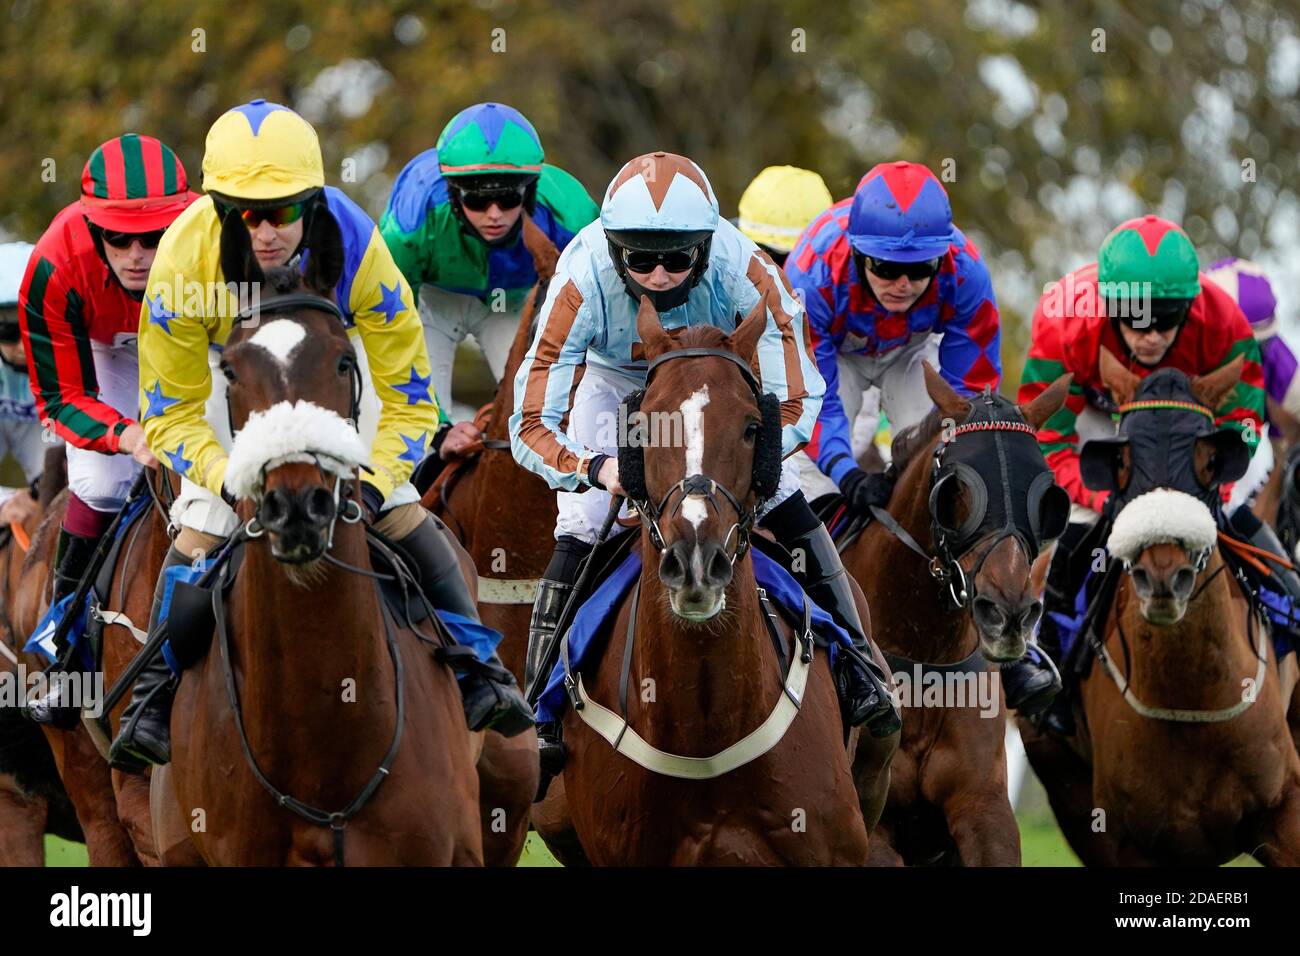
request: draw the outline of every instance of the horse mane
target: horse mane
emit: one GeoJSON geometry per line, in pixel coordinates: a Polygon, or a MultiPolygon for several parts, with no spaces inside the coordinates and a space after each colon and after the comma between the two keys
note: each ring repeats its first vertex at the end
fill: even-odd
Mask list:
{"type": "Polygon", "coordinates": [[[670,331],[669,334],[673,341],[674,348],[721,348],[726,345],[728,336],[719,328],[707,325],[701,325],[670,331]]]}
{"type": "Polygon", "coordinates": [[[917,454],[928,447],[942,426],[943,413],[936,407],[917,423],[902,430],[895,437],[892,444],[892,457],[893,467],[900,473],[906,468],[917,454]]]}

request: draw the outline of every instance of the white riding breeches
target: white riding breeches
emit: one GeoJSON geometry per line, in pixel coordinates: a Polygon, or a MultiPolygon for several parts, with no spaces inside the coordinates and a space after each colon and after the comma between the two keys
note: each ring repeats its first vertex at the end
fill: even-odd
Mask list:
{"type": "MultiPolygon", "coordinates": [[[[566,434],[575,441],[598,452],[617,456],[618,436],[618,407],[623,400],[641,386],[623,377],[609,373],[596,366],[588,365],[574,395],[566,434]]],[[[582,492],[557,492],[558,515],[555,536],[570,535],[589,544],[594,543],[610,507],[611,495],[594,487],[582,492]]],[[[788,458],[783,464],[778,492],[759,509],[759,518],[800,490],[797,468],[788,458]]],[[[626,505],[620,515],[627,517],[626,505]]]]}
{"type": "MultiPolygon", "coordinates": [[[[75,447],[69,442],[66,447],[69,489],[73,494],[93,510],[112,513],[119,510],[142,466],[128,454],[108,454],[75,447]]],[[[138,419],[138,362],[135,336],[120,336],[113,346],[92,339],[91,349],[100,400],[123,415],[138,419]]]]}
{"type": "MultiPolygon", "coordinates": [[[[926,389],[922,361],[928,361],[937,368],[941,336],[933,333],[918,333],[901,348],[879,355],[841,354],[837,356],[838,395],[851,431],[853,458],[859,459],[875,436],[881,409],[888,416],[891,434],[896,437],[901,430],[921,421],[934,405],[926,389]]],[[[795,456],[804,492],[809,499],[838,490],[834,484],[803,451],[795,456]]]]}
{"type": "Polygon", "coordinates": [[[454,293],[426,284],[421,287],[419,295],[419,310],[432,370],[432,382],[438,401],[450,409],[452,398],[452,373],[456,349],[467,336],[473,336],[486,357],[494,379],[499,383],[503,376],[507,358],[519,323],[521,308],[494,311],[492,296],[485,302],[473,296],[454,293]]]}

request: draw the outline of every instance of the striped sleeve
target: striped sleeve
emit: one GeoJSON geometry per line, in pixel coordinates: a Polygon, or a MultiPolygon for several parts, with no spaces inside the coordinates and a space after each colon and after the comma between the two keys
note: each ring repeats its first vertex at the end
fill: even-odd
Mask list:
{"type": "Polygon", "coordinates": [[[1240,381],[1216,411],[1216,422],[1238,429],[1253,456],[1259,445],[1266,411],[1264,371],[1260,348],[1246,319],[1239,311],[1225,324],[1227,344],[1212,368],[1219,368],[1241,355],[1244,359],[1240,381]]]}
{"type": "Polygon", "coordinates": [[[39,421],[50,424],[55,432],[75,447],[111,454],[118,453],[120,437],[132,421],[100,399],[83,299],[64,279],[59,269],[39,252],[31,258],[19,295],[18,314],[39,421]]]}
{"type": "MultiPolygon", "coordinates": [[[[1053,472],[1057,483],[1062,486],[1074,502],[1099,513],[1109,493],[1090,490],[1084,486],[1080,473],[1079,444],[1076,422],[1085,405],[1083,389],[1077,378],[1071,382],[1066,400],[1062,407],[1046,421],[1037,434],[1042,452],[1053,472]]],[[[1040,395],[1058,378],[1067,372],[1061,321],[1044,317],[1041,302],[1033,318],[1030,352],[1023,371],[1017,399],[1019,405],[1025,405],[1040,395]]]]}
{"type": "Polygon", "coordinates": [[[810,439],[821,409],[826,386],[813,358],[806,327],[805,311],[784,274],[762,252],[751,256],[746,277],[768,302],[768,321],[757,348],[763,390],[777,395],[781,402],[782,438],[782,456],[787,457],[801,449],[810,439]]]}
{"type": "Polygon", "coordinates": [[[387,497],[409,478],[414,468],[425,456],[439,425],[439,406],[433,392],[431,371],[420,317],[413,305],[414,297],[377,228],[373,228],[352,283],[349,306],[361,336],[372,383],[381,404],[378,428],[371,450],[372,474],[366,478],[387,497]]]}
{"type": "Polygon", "coordinates": [[[538,331],[515,376],[515,406],[509,425],[513,455],[520,465],[544,478],[552,488],[573,491],[590,485],[586,469],[595,453],[564,435],[564,425],[585,364],[587,348],[593,337],[592,310],[571,278],[557,272],[539,315],[538,331]]]}

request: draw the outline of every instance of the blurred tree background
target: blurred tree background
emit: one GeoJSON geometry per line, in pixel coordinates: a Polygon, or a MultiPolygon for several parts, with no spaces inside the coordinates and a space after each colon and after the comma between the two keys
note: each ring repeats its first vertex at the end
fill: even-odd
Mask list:
{"type": "Polygon", "coordinates": [[[403,0],[133,3],[110,0],[0,0],[0,232],[34,240],[58,209],[75,198],[85,156],[101,141],[129,129],[158,136],[178,151],[196,182],[207,128],[221,111],[258,95],[293,106],[317,126],[330,178],[378,216],[396,172],[464,105],[493,98],[517,106],[537,125],[550,160],[574,172],[597,198],[621,161],[653,147],[687,153],[707,170],[728,215],[751,177],[766,164],[789,163],[819,170],[838,199],[877,161],[909,157],[946,173],[957,221],[987,255],[1007,322],[1004,348],[1008,377],[1017,380],[1027,344],[1027,318],[1044,284],[1089,259],[1113,224],[1151,210],[1184,223],[1206,263],[1229,252],[1254,257],[1282,278],[1284,321],[1292,317],[1300,227],[1296,176],[1300,139],[1300,7],[1292,0],[1168,0],[1018,3],[1013,0],[664,0],[652,5],[605,0],[535,3],[524,0],[403,0]]]}

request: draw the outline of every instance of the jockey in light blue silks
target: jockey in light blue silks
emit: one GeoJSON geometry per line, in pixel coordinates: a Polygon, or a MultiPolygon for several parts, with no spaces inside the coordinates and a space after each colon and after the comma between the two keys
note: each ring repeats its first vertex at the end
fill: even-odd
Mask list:
{"type": "MultiPolygon", "coordinates": [[[[46,445],[42,440],[42,433],[29,380],[17,314],[19,288],[34,248],[31,243],[15,242],[0,245],[0,455],[11,454],[22,469],[26,481],[32,485],[42,472],[46,445]]],[[[0,524],[8,524],[36,505],[29,489],[0,487],[0,524]]]]}
{"type": "MultiPolygon", "coordinates": [[[[788,458],[809,439],[825,386],[808,350],[803,307],[772,260],[718,213],[718,203],[702,170],[686,157],[658,152],[634,158],[619,171],[606,191],[599,220],[582,229],[563,252],[539,315],[536,335],[515,378],[515,409],[509,425],[515,459],[559,490],[556,550],[541,583],[530,629],[526,682],[535,698],[555,657],[558,623],[583,561],[596,539],[613,493],[620,494],[615,430],[601,425],[616,418],[620,403],[646,383],[647,366],[638,337],[636,319],[641,296],[648,296],[666,330],[710,324],[728,334],[764,297],[769,304],[767,328],[757,346],[762,388],[781,400],[782,458],[788,458]]],[[[874,735],[894,733],[900,723],[882,673],[875,671],[850,584],[831,539],[804,499],[794,465],[785,461],[778,490],[759,511],[760,521],[786,547],[807,557],[802,586],[852,637],[859,653],[845,654],[835,676],[846,725],[866,724],[874,735]]],[[[556,773],[564,757],[557,724],[538,728],[544,772],[556,773]]]]}

